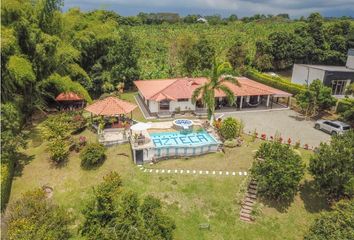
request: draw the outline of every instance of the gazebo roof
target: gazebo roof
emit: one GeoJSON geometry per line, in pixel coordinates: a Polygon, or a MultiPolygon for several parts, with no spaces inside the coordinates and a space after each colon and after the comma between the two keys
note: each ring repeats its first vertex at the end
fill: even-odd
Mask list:
{"type": "Polygon", "coordinates": [[[99,100],[88,106],[84,109],[96,115],[111,116],[113,116],[121,114],[127,114],[131,112],[137,107],[136,105],[126,101],[124,101],[115,97],[108,97],[102,100],[99,100]]]}
{"type": "Polygon", "coordinates": [[[84,100],[84,99],[75,93],[73,92],[65,92],[61,93],[55,98],[57,102],[58,101],[80,101],[84,100]]]}

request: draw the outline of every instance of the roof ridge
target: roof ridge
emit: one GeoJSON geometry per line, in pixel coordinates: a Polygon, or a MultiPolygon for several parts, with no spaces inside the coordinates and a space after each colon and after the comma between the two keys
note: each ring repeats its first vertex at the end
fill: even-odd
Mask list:
{"type": "Polygon", "coordinates": [[[181,80],[181,78],[175,78],[173,82],[172,82],[168,85],[162,89],[161,90],[150,97],[151,98],[155,97],[156,95],[160,93],[165,94],[161,92],[165,90],[177,81],[181,80]]]}
{"type": "MultiPolygon", "coordinates": [[[[271,94],[271,92],[267,90],[261,88],[257,86],[253,86],[249,84],[245,83],[242,83],[248,86],[249,87],[257,89],[263,91],[267,92],[271,94]]],[[[246,81],[250,81],[249,80],[254,82],[258,84],[259,84],[258,82],[247,78],[243,79],[246,81]]],[[[275,89],[275,88],[269,86],[264,84],[266,86],[270,88],[275,89]]]]}

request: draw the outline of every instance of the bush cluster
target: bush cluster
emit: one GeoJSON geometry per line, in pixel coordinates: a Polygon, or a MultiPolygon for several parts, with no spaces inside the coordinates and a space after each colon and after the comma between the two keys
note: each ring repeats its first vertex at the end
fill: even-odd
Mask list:
{"type": "Polygon", "coordinates": [[[242,128],[242,125],[240,121],[234,118],[230,117],[229,117],[224,120],[223,121],[220,128],[220,133],[224,139],[225,138],[227,140],[235,139],[236,137],[240,136],[242,128]]]}
{"type": "Polygon", "coordinates": [[[80,155],[81,163],[81,167],[85,169],[89,169],[98,165],[102,163],[106,157],[105,152],[106,149],[105,148],[102,144],[96,143],[90,143],[84,148],[80,155]]]}
{"type": "Polygon", "coordinates": [[[343,99],[339,100],[337,105],[336,112],[341,115],[341,117],[345,120],[349,122],[354,123],[354,99],[344,98],[346,99],[343,99]]]}
{"type": "Polygon", "coordinates": [[[272,77],[261,73],[256,70],[252,69],[250,69],[246,71],[245,75],[253,80],[272,87],[297,95],[299,93],[305,90],[304,86],[298,84],[292,83],[279,77],[272,77]]]}

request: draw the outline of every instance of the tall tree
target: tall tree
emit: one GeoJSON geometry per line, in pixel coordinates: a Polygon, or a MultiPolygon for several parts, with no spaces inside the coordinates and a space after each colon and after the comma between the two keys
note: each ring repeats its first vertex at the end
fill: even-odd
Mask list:
{"type": "Polygon", "coordinates": [[[336,104],[336,100],[331,94],[331,89],[328,87],[324,86],[321,80],[314,80],[306,90],[300,93],[296,96],[297,102],[297,103],[306,116],[314,116],[321,112],[322,111],[330,109],[330,108],[336,104]]]}
{"type": "Polygon", "coordinates": [[[133,86],[133,81],[139,79],[140,73],[139,65],[138,64],[138,60],[140,52],[135,39],[129,31],[123,31],[117,44],[116,44],[110,48],[107,58],[109,66],[111,66],[111,77],[112,83],[115,87],[119,82],[124,82],[126,88],[129,89],[133,86]]]}
{"type": "Polygon", "coordinates": [[[81,228],[81,235],[89,239],[141,239],[145,240],[152,239],[162,240],[164,239],[168,240],[172,239],[173,233],[175,226],[174,222],[162,212],[161,208],[160,201],[148,195],[141,204],[138,196],[135,192],[122,190],[122,183],[118,174],[113,172],[104,177],[104,182],[98,185],[95,189],[94,199],[87,205],[83,212],[85,220],[81,228]]]}
{"type": "Polygon", "coordinates": [[[185,72],[190,76],[197,73],[200,73],[206,70],[210,70],[212,68],[213,60],[215,57],[215,50],[209,41],[202,36],[198,41],[194,43],[192,39],[188,38],[184,39],[180,44],[179,55],[182,61],[182,66],[185,72]]]}
{"type": "Polygon", "coordinates": [[[236,70],[242,69],[244,67],[246,60],[247,51],[244,45],[241,41],[235,41],[235,42],[228,51],[227,56],[227,58],[233,68],[236,70]]]}
{"type": "Polygon", "coordinates": [[[308,233],[304,237],[305,240],[347,240],[354,239],[354,199],[350,200],[343,200],[335,204],[332,210],[327,212],[323,212],[316,218],[314,222],[309,229],[308,233]]]}
{"type": "Polygon", "coordinates": [[[282,144],[277,139],[273,142],[266,142],[262,144],[256,154],[256,159],[262,159],[255,162],[251,170],[252,175],[258,182],[258,188],[260,195],[272,200],[290,202],[296,194],[300,182],[304,174],[305,167],[300,156],[291,149],[288,145],[282,144]]]}
{"type": "Polygon", "coordinates": [[[18,200],[9,206],[5,217],[6,227],[7,227],[8,239],[13,240],[44,239],[52,240],[61,239],[69,239],[71,235],[69,227],[72,222],[72,219],[67,211],[66,211],[52,202],[51,199],[47,199],[42,189],[37,189],[26,193],[18,200]]]}
{"type": "Polygon", "coordinates": [[[208,81],[194,90],[192,97],[192,101],[195,102],[198,100],[201,100],[207,108],[209,120],[214,114],[215,110],[215,91],[221,91],[225,94],[230,105],[234,104],[235,100],[235,96],[232,90],[226,85],[227,83],[232,84],[239,85],[238,80],[233,76],[229,73],[233,72],[232,68],[230,64],[226,62],[217,65],[215,60],[214,64],[211,72],[208,78],[208,81]]]}
{"type": "Polygon", "coordinates": [[[342,135],[332,136],[330,144],[322,143],[315,153],[311,158],[309,168],[310,173],[313,175],[315,182],[319,190],[323,193],[330,199],[336,199],[347,195],[352,197],[354,191],[348,188],[353,188],[354,174],[354,131],[352,130],[342,135]]]}

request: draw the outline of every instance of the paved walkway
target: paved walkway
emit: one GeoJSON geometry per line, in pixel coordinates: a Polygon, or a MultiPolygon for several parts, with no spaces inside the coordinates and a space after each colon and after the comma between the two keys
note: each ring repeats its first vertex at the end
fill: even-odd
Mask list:
{"type": "Polygon", "coordinates": [[[318,130],[314,129],[314,120],[305,120],[302,115],[292,110],[283,110],[279,111],[275,110],[274,111],[260,112],[248,112],[228,113],[224,114],[223,118],[230,116],[240,119],[244,122],[245,127],[244,131],[247,133],[252,133],[256,129],[259,135],[259,136],[264,133],[268,136],[274,136],[277,131],[286,142],[289,137],[292,141],[294,143],[299,140],[300,140],[301,145],[307,144],[311,147],[317,147],[322,142],[328,142],[330,139],[330,135],[318,130]]]}
{"type": "Polygon", "coordinates": [[[141,165],[138,165],[139,169],[144,172],[146,173],[159,174],[177,174],[196,175],[200,175],[229,176],[247,176],[248,174],[247,172],[243,171],[244,172],[238,171],[217,171],[199,170],[195,170],[167,169],[157,169],[145,168],[141,165]]]}

